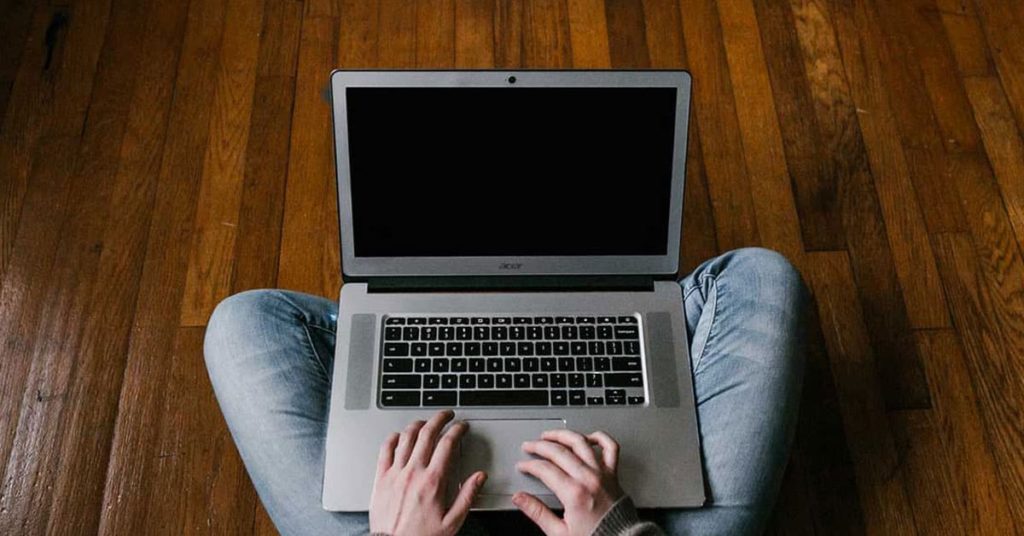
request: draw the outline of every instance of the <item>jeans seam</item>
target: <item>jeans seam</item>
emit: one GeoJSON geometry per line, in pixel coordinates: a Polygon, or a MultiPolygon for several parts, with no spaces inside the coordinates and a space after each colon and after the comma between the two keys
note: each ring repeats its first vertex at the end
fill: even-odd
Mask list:
{"type": "Polygon", "coordinates": [[[303,317],[302,322],[303,328],[306,335],[308,344],[319,367],[325,378],[328,376],[326,367],[318,351],[308,328],[313,327],[320,329],[324,329],[308,323],[303,317]]]}
{"type": "MultiPolygon", "coordinates": [[[[703,369],[703,359],[711,342],[717,326],[717,307],[720,291],[718,279],[718,274],[705,274],[700,278],[703,280],[710,278],[712,279],[712,284],[715,288],[715,299],[712,305],[710,325],[708,332],[703,345],[700,351],[700,355],[696,357],[694,369],[694,376],[700,374],[703,369]]],[[[694,289],[701,288],[698,284],[694,289]]],[[[705,295],[705,303],[707,301],[705,295]]]]}

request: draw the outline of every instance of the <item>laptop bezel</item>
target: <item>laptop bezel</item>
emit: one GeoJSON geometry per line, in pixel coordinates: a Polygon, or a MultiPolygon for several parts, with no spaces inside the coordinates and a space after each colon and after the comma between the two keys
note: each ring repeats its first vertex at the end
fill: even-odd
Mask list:
{"type": "Polygon", "coordinates": [[[688,72],[680,70],[613,71],[485,70],[438,71],[434,70],[339,70],[331,72],[332,114],[335,142],[335,157],[343,276],[347,279],[365,279],[375,277],[460,276],[615,275],[626,274],[663,275],[676,274],[678,269],[691,93],[691,78],[688,72]],[[667,244],[665,255],[539,256],[355,257],[348,147],[348,123],[340,118],[346,117],[346,90],[350,87],[507,87],[518,88],[541,87],[673,87],[677,89],[675,128],[667,244]]]}

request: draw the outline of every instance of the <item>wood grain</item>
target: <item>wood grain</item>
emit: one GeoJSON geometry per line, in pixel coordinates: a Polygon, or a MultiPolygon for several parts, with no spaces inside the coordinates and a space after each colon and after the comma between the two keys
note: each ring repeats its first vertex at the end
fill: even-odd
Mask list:
{"type": "Polygon", "coordinates": [[[455,6],[455,67],[464,69],[475,68],[493,68],[495,64],[495,49],[494,2],[483,0],[457,0],[455,6]]]}
{"type": "MultiPolygon", "coordinates": [[[[610,29],[606,17],[606,4],[600,0],[568,0],[567,5],[572,55],[572,64],[574,68],[582,69],[587,68],[608,68],[612,63],[609,42],[617,39],[614,30],[610,29]]],[[[610,14],[614,9],[622,4],[618,2],[610,2],[607,8],[610,14]]]]}

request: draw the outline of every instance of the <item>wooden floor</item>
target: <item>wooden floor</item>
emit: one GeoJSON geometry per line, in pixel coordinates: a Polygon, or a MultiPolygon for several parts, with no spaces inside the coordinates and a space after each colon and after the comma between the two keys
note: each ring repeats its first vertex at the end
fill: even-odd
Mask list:
{"type": "Polygon", "coordinates": [[[815,328],[799,431],[771,531],[781,534],[1024,534],[1024,418],[1024,23],[1024,2],[1004,0],[463,1],[127,0],[0,1],[0,534],[92,534],[272,533],[273,528],[254,494],[214,400],[201,357],[204,325],[217,300],[243,289],[277,286],[337,297],[340,271],[327,81],[331,68],[687,68],[695,78],[683,250],[685,269],[721,251],[752,244],[776,248],[796,262],[814,291],[821,330],[815,328]]]}

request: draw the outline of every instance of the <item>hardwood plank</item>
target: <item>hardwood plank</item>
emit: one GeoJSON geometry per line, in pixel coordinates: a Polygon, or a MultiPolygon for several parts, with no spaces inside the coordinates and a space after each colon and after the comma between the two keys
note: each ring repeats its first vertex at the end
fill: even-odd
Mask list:
{"type": "Polygon", "coordinates": [[[983,29],[970,3],[957,0],[938,0],[937,2],[943,24],[960,73],[965,76],[991,76],[996,74],[995,66],[991,56],[983,29]],[[953,9],[958,8],[971,8],[969,9],[953,9]]]}
{"type": "Polygon", "coordinates": [[[495,64],[495,49],[494,2],[487,0],[456,0],[455,9],[455,66],[460,69],[481,68],[493,68],[495,64]]]}
{"type": "Polygon", "coordinates": [[[453,68],[455,61],[455,6],[453,0],[419,0],[416,5],[416,64],[418,68],[453,68]]]}
{"type": "Polygon", "coordinates": [[[603,67],[611,66],[618,69],[645,69],[650,68],[649,46],[646,40],[645,30],[646,22],[645,12],[641,3],[616,0],[608,0],[605,4],[605,10],[607,14],[607,40],[609,44],[609,53],[610,63],[604,63],[603,67]]]}
{"type": "Polygon", "coordinates": [[[1024,164],[1024,145],[1020,132],[1014,123],[1009,104],[1004,95],[999,81],[993,78],[965,78],[965,84],[970,101],[984,141],[984,146],[995,173],[1011,224],[1016,234],[1018,245],[1024,247],[1024,164]]]}
{"type": "Polygon", "coordinates": [[[416,47],[417,33],[416,4],[402,0],[381,0],[379,4],[378,53],[379,67],[391,69],[412,68],[416,67],[416,47]]]}
{"type": "Polygon", "coordinates": [[[574,68],[608,68],[612,61],[609,50],[609,31],[605,3],[600,0],[567,0],[572,56],[572,64],[574,68]]]}
{"type": "MultiPolygon", "coordinates": [[[[341,269],[336,198],[337,194],[333,160],[333,141],[329,103],[322,96],[331,69],[335,67],[338,38],[338,21],[332,18],[307,18],[303,20],[298,56],[297,74],[288,166],[288,172],[277,286],[324,296],[336,296],[340,287],[341,269]]],[[[397,66],[386,58],[393,52],[380,48],[382,66],[397,66]]],[[[408,61],[413,62],[414,47],[409,43],[408,61]]],[[[385,8],[382,3],[381,23],[383,29],[385,8]]],[[[382,31],[381,45],[388,34],[382,31]]]]}
{"type": "MultiPolygon", "coordinates": [[[[684,197],[683,230],[680,243],[679,276],[684,277],[705,260],[719,253],[711,204],[708,194],[706,174],[696,116],[691,111],[688,141],[686,179],[684,197]]],[[[687,63],[678,3],[667,0],[644,0],[646,41],[652,69],[686,69],[687,63]]]]}
{"type": "Polygon", "coordinates": [[[180,318],[181,326],[204,326],[216,305],[230,294],[235,248],[243,189],[246,149],[250,132],[261,29],[263,25],[263,0],[248,0],[228,3],[209,134],[210,139],[205,156],[180,318]]]}
{"type": "Polygon", "coordinates": [[[523,28],[523,3],[517,0],[496,0],[494,17],[495,66],[499,68],[515,68],[522,67],[524,63],[523,28]]]}
{"type": "Polygon", "coordinates": [[[0,41],[0,124],[2,124],[7,111],[9,98],[21,63],[23,52],[30,46],[26,40],[30,31],[35,12],[38,8],[38,3],[24,0],[10,2],[0,15],[0,35],[4,36],[0,41]]]}
{"type": "Polygon", "coordinates": [[[1024,11],[1018,3],[999,0],[975,0],[974,4],[992,54],[1000,80],[1015,118],[1018,130],[1024,130],[1024,43],[1020,38],[1020,30],[1024,25],[1024,11]]]}
{"type": "Polygon", "coordinates": [[[572,55],[568,13],[564,0],[528,0],[523,2],[522,23],[522,56],[523,68],[568,68],[572,66],[572,55]]]}
{"type": "Polygon", "coordinates": [[[955,325],[960,336],[981,414],[988,434],[999,475],[1016,527],[1024,521],[1024,464],[1018,454],[1024,450],[1024,426],[1018,417],[1024,409],[1024,385],[1020,380],[1024,375],[1024,365],[1021,358],[1024,353],[1024,302],[1024,265],[1018,251],[1011,244],[979,244],[966,234],[936,234],[936,253],[944,283],[951,301],[955,325]]]}
{"type": "Polygon", "coordinates": [[[752,3],[748,0],[732,0],[718,3],[726,54],[736,101],[735,106],[757,224],[762,244],[781,253],[798,266],[802,265],[804,248],[788,170],[770,81],[761,44],[759,27],[752,3]]]}
{"type": "MultiPolygon", "coordinates": [[[[923,471],[937,471],[943,468],[950,472],[955,504],[951,508],[962,521],[964,531],[968,534],[1014,534],[1018,532],[1014,526],[1007,501],[998,477],[998,472],[976,402],[976,395],[957,334],[951,329],[919,331],[916,337],[926,368],[932,371],[930,385],[934,404],[931,417],[939,440],[939,445],[930,444],[930,456],[922,460],[923,471]]],[[[914,488],[928,494],[929,483],[914,488]]],[[[944,512],[935,512],[932,519],[942,519],[944,512]]],[[[908,434],[908,439],[917,441],[917,434],[908,434]]],[[[920,523],[922,516],[916,516],[920,523]]]]}
{"type": "Polygon", "coordinates": [[[367,2],[359,0],[342,0],[337,57],[339,66],[346,69],[375,68],[378,64],[378,43],[379,11],[377,2],[367,2]]]}
{"type": "Polygon", "coordinates": [[[815,293],[827,348],[829,354],[847,441],[853,461],[863,510],[866,532],[870,534],[915,534],[916,530],[905,487],[905,483],[889,425],[882,394],[878,387],[876,361],[864,319],[866,313],[861,307],[850,262],[845,252],[808,253],[806,274],[815,293]]]}
{"type": "Polygon", "coordinates": [[[188,266],[188,250],[176,245],[190,242],[203,164],[198,156],[206,152],[225,17],[225,5],[212,0],[191,2],[174,91],[174,97],[154,200],[123,378],[104,495],[100,532],[142,534],[152,522],[148,510],[152,495],[162,491],[149,485],[157,462],[151,454],[158,448],[159,430],[152,424],[160,421],[171,370],[171,357],[188,266]]]}
{"type": "Polygon", "coordinates": [[[726,58],[719,19],[713,3],[705,0],[680,0],[680,9],[683,33],[690,68],[694,78],[692,109],[700,129],[701,147],[719,247],[723,250],[761,244],[742,146],[735,106],[735,101],[726,58]]]}

